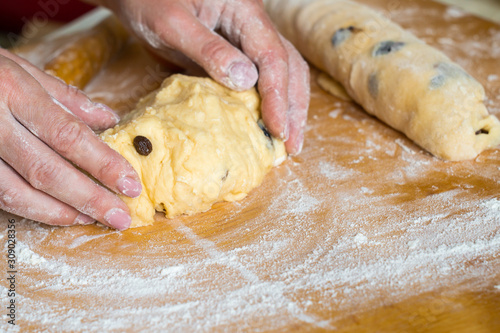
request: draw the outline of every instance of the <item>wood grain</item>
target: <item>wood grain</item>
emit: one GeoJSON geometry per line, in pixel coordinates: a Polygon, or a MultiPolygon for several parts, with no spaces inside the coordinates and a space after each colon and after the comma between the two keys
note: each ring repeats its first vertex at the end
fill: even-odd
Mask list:
{"type": "MultiPolygon", "coordinates": [[[[219,203],[206,213],[168,220],[157,213],[157,224],[119,233],[97,225],[67,228],[49,227],[17,218],[18,256],[19,325],[23,331],[125,332],[148,331],[386,332],[500,332],[500,213],[500,151],[487,151],[473,161],[450,163],[433,158],[403,136],[366,114],[356,105],[336,98],[320,90],[315,82],[317,71],[312,69],[312,97],[304,152],[271,171],[262,185],[240,203],[219,203]]],[[[428,1],[362,0],[368,5],[384,10],[393,19],[429,43],[439,48],[464,67],[486,87],[490,112],[500,115],[500,84],[498,64],[500,59],[500,26],[469,15],[451,15],[444,6],[428,1]]],[[[131,43],[87,88],[89,94],[126,112],[142,93],[152,89],[168,74],[135,43],[131,43]],[[116,78],[119,88],[109,86],[116,78]]],[[[10,214],[0,213],[0,226],[4,227],[10,214]]],[[[8,287],[3,278],[0,285],[8,287]]]]}

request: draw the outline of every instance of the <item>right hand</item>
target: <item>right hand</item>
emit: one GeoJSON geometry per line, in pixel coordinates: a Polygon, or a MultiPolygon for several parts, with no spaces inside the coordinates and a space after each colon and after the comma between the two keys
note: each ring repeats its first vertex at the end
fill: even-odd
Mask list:
{"type": "Polygon", "coordinates": [[[141,191],[141,184],[137,174],[127,161],[98,138],[91,129],[105,129],[115,125],[119,119],[113,111],[104,105],[92,102],[84,93],[45,73],[23,59],[1,48],[0,50],[0,208],[11,213],[51,225],[65,225],[90,224],[96,220],[108,226],[122,230],[128,228],[131,222],[128,207],[114,193],[97,183],[73,166],[70,162],[82,169],[113,191],[132,197],[138,196],[141,191]]]}
{"type": "Polygon", "coordinates": [[[302,148],[310,95],[309,72],[308,65],[291,43],[281,36],[266,13],[262,0],[85,0],[92,3],[104,5],[112,10],[133,33],[148,44],[159,55],[173,63],[182,66],[194,62],[201,66],[215,80],[229,88],[241,91],[252,88],[256,83],[262,99],[262,118],[271,135],[282,139],[288,152],[293,155],[299,154],[302,148]]]}

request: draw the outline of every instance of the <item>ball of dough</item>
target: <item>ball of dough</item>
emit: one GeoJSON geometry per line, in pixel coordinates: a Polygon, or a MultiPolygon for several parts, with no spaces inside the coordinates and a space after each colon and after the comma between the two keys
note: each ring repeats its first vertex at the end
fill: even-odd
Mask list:
{"type": "Polygon", "coordinates": [[[222,86],[210,79],[177,75],[165,79],[160,89],[143,98],[134,110],[123,119],[121,123],[101,134],[101,138],[111,147],[127,159],[138,173],[143,187],[141,195],[137,198],[122,197],[130,209],[133,227],[149,225],[154,222],[155,211],[164,211],[169,218],[184,214],[192,214],[208,210],[215,202],[240,200],[261,183],[267,172],[286,159],[286,152],[283,142],[270,136],[260,119],[260,98],[255,89],[242,92],[236,92],[222,86]]]}

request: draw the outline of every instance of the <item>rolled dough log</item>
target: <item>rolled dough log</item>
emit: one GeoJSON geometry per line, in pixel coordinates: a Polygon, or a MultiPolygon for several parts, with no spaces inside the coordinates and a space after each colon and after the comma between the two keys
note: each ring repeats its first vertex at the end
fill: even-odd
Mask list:
{"type": "Polygon", "coordinates": [[[500,145],[500,123],[497,118],[489,114],[484,104],[485,94],[484,87],[441,52],[427,45],[413,35],[371,9],[351,1],[337,0],[266,0],[267,11],[284,36],[289,39],[310,62],[342,83],[350,96],[368,112],[404,134],[434,155],[447,160],[462,160],[475,158],[481,151],[500,145]]]}
{"type": "Polygon", "coordinates": [[[141,195],[137,198],[122,197],[131,210],[133,228],[154,223],[155,210],[162,211],[170,218],[182,214],[192,214],[208,210],[215,202],[240,200],[261,183],[265,175],[272,167],[281,163],[287,157],[283,142],[271,137],[260,120],[260,99],[255,89],[237,93],[220,85],[211,79],[174,75],[165,80],[160,89],[148,95],[139,102],[135,110],[126,116],[121,123],[101,134],[101,138],[112,148],[125,157],[139,174],[143,187],[141,195]]]}

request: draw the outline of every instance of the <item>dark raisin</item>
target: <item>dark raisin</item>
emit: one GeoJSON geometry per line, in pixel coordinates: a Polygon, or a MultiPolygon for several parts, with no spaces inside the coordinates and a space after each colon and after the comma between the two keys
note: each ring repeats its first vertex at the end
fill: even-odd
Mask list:
{"type": "Polygon", "coordinates": [[[438,74],[431,79],[429,87],[432,90],[437,89],[443,86],[448,79],[452,78],[456,78],[470,75],[463,70],[463,69],[456,65],[451,63],[441,62],[443,63],[438,63],[434,65],[434,67],[438,74]]]}
{"type": "Polygon", "coordinates": [[[259,119],[258,124],[260,128],[263,132],[266,137],[270,140],[272,141],[272,139],[271,135],[267,130],[265,126],[262,121],[261,119],[260,121],[259,119]]]}
{"type": "Polygon", "coordinates": [[[356,33],[362,31],[362,30],[357,28],[353,26],[348,26],[350,27],[342,28],[340,29],[335,32],[331,39],[331,44],[335,47],[341,44],[346,40],[354,33],[356,33]]]}
{"type": "Polygon", "coordinates": [[[382,41],[384,42],[381,42],[375,47],[373,52],[373,56],[380,56],[399,51],[401,49],[405,46],[405,42],[386,41],[382,41]]]}
{"type": "Polygon", "coordinates": [[[369,91],[373,98],[377,98],[379,90],[379,82],[376,74],[372,74],[369,76],[368,83],[368,87],[369,91]]]}
{"type": "Polygon", "coordinates": [[[485,129],[481,129],[479,130],[475,133],[476,135],[485,134],[489,134],[489,131],[485,129]]]}
{"type": "Polygon", "coordinates": [[[431,90],[434,90],[443,86],[446,80],[446,79],[445,75],[441,74],[440,74],[433,77],[430,82],[430,86],[429,86],[431,90]]]}
{"type": "Polygon", "coordinates": [[[136,136],[133,141],[133,144],[137,152],[141,155],[145,156],[149,155],[152,151],[153,148],[150,140],[143,136],[136,136]]]}

